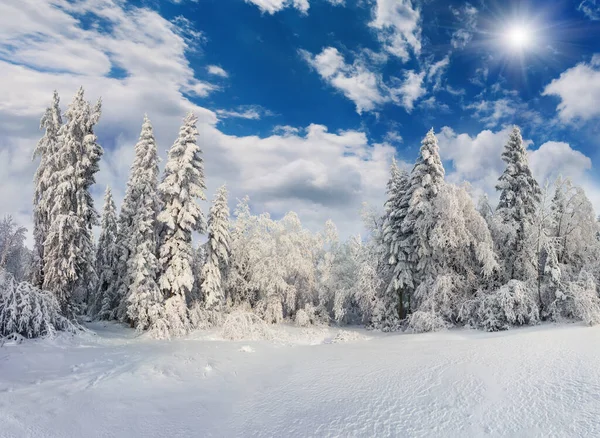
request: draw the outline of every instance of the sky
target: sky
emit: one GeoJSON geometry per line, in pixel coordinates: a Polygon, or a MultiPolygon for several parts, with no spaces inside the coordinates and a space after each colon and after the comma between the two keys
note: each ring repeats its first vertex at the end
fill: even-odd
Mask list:
{"type": "Polygon", "coordinates": [[[519,124],[527,144],[531,168],[541,184],[562,174],[585,188],[598,213],[600,209],[599,151],[596,140],[600,132],[600,0],[513,1],[505,0],[188,0],[173,1],[68,0],[3,0],[0,6],[0,215],[11,214],[22,224],[31,228],[32,177],[37,164],[31,154],[41,134],[38,123],[56,88],[64,111],[80,85],[91,102],[102,98],[104,112],[95,132],[105,152],[93,191],[99,211],[105,186],[110,185],[118,203],[122,199],[144,113],[153,123],[163,162],[186,112],[194,111],[199,118],[199,139],[205,162],[208,201],[223,182],[228,185],[232,212],[237,199],[249,194],[252,210],[279,217],[293,209],[306,226],[316,231],[332,218],[343,236],[364,232],[359,211],[364,202],[382,209],[390,163],[394,157],[408,169],[414,164],[423,136],[434,128],[449,182],[469,182],[474,198],[485,192],[493,202],[497,197],[495,184],[504,167],[500,157],[512,125],[519,124]]]}

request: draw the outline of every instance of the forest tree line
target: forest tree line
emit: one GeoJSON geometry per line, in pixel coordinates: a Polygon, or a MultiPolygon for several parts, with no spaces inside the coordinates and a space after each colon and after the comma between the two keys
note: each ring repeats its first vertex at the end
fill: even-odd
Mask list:
{"type": "Polygon", "coordinates": [[[329,220],[317,234],[304,228],[293,211],[277,221],[267,213],[253,214],[247,197],[239,201],[231,216],[225,185],[216,191],[206,220],[199,203],[206,200],[202,152],[198,142],[197,118],[191,113],[186,116],[160,175],[157,146],[150,120],[145,115],[121,208],[117,211],[110,188],[106,188],[102,215],[98,214],[90,191],[103,154],[94,131],[101,115],[101,102],[89,103],[80,88],[63,115],[57,92],[41,120],[43,134],[34,152],[40,163],[34,176],[33,223],[34,248],[30,251],[24,245],[26,230],[7,217],[0,224],[0,335],[32,337],[51,334],[58,330],[75,330],[81,317],[120,321],[158,338],[186,335],[190,330],[221,326],[231,319],[273,324],[289,321],[301,326],[316,324],[362,324],[378,330],[434,331],[461,324],[492,331],[541,321],[578,320],[592,325],[600,321],[600,225],[584,190],[563,177],[541,186],[532,175],[520,130],[515,126],[501,155],[506,167],[498,182],[499,202],[494,209],[485,196],[474,204],[468,185],[448,184],[434,131],[427,132],[412,170],[408,171],[392,163],[383,215],[366,206],[362,216],[370,234],[340,241],[335,225],[329,220]],[[193,233],[206,236],[206,243],[193,245],[193,233]],[[100,237],[95,241],[92,229],[100,225],[100,237]]]}

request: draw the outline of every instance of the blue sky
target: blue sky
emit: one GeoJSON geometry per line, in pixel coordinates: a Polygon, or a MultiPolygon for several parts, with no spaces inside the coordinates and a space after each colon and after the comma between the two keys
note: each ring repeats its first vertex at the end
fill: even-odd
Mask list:
{"type": "Polygon", "coordinates": [[[374,141],[383,141],[387,132],[398,132],[405,141],[397,146],[402,157],[407,147],[406,159],[411,160],[424,132],[431,127],[450,126],[457,131],[473,133],[515,122],[537,143],[560,137],[590,155],[598,149],[589,143],[594,137],[594,124],[573,129],[558,123],[548,123],[556,118],[557,96],[542,96],[546,86],[570,67],[589,60],[598,49],[600,38],[600,22],[590,19],[576,1],[527,1],[444,1],[412,2],[413,7],[420,10],[421,49],[418,55],[411,51],[409,59],[399,59],[388,53],[385,62],[366,62],[366,67],[387,82],[393,77],[401,77],[404,71],[424,72],[437,62],[449,60],[440,73],[438,89],[426,78],[423,85],[425,92],[410,111],[390,101],[358,115],[354,102],[328,83],[308,64],[299,51],[304,50],[316,56],[326,47],[336,48],[350,65],[364,48],[382,54],[378,32],[372,27],[374,2],[347,0],[342,7],[323,0],[313,0],[306,14],[290,5],[272,13],[259,7],[261,2],[204,0],[199,2],[163,3],[158,8],[166,17],[187,16],[207,38],[201,53],[191,59],[198,72],[206,62],[222,66],[229,74],[223,92],[215,93],[201,103],[218,108],[231,108],[241,105],[259,105],[275,114],[258,122],[232,118],[221,124],[223,131],[239,135],[258,134],[266,136],[275,125],[305,126],[311,123],[321,123],[332,129],[364,129],[374,141]],[[530,27],[536,46],[521,52],[506,46],[503,33],[519,22],[530,27]],[[508,102],[521,110],[513,114],[509,108],[496,119],[485,120],[491,111],[477,112],[474,106],[482,102],[494,102],[506,97],[508,102]],[[453,42],[453,35],[464,29],[471,35],[464,46],[453,42]],[[544,122],[539,124],[520,113],[534,110],[544,122]],[[466,13],[467,8],[477,12],[466,13]]]}
{"type": "Polygon", "coordinates": [[[249,193],[255,211],[268,211],[277,216],[294,209],[308,226],[315,229],[332,217],[344,235],[361,231],[359,210],[363,201],[382,207],[389,163],[394,156],[408,167],[415,160],[421,138],[432,126],[438,136],[449,182],[470,182],[474,197],[485,191],[494,200],[494,185],[503,166],[499,156],[512,123],[519,124],[529,145],[531,166],[540,181],[564,174],[583,186],[600,211],[600,186],[594,170],[600,158],[597,146],[600,90],[600,0],[538,1],[344,0],[202,0],[124,2],[117,0],[8,0],[0,5],[0,156],[0,182],[1,214],[10,213],[29,225],[33,169],[30,154],[39,136],[39,119],[55,88],[60,92],[64,109],[79,84],[85,86],[89,100],[103,97],[104,111],[97,132],[105,153],[95,192],[99,200],[105,185],[111,184],[118,200],[122,194],[143,114],[147,112],[154,124],[162,156],[173,141],[184,113],[190,110],[197,112],[205,158],[209,198],[223,181],[229,185],[232,209],[237,198],[249,193]]]}

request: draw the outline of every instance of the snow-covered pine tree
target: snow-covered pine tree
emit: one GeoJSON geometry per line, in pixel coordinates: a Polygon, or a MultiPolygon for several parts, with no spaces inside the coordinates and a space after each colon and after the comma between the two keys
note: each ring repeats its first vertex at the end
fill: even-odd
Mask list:
{"type": "Polygon", "coordinates": [[[529,167],[526,149],[519,128],[515,126],[505,147],[502,158],[506,165],[506,169],[500,177],[496,189],[501,191],[496,213],[503,229],[501,240],[496,245],[504,263],[506,281],[513,279],[527,281],[535,278],[537,265],[534,246],[530,241],[530,232],[541,194],[540,188],[529,167]]]}
{"type": "Polygon", "coordinates": [[[391,173],[388,185],[388,198],[385,205],[386,212],[383,227],[383,239],[386,250],[386,263],[390,264],[391,269],[389,281],[382,293],[386,295],[387,308],[392,313],[392,317],[404,319],[409,306],[413,285],[409,256],[401,246],[401,242],[408,237],[401,229],[408,210],[408,198],[405,196],[409,186],[409,175],[404,169],[400,170],[394,160],[391,167],[391,173]]]}
{"type": "Polygon", "coordinates": [[[137,277],[137,284],[145,284],[144,289],[152,291],[148,296],[154,297],[155,284],[158,275],[157,256],[157,238],[156,234],[157,224],[156,217],[158,213],[158,186],[159,160],[156,143],[151,122],[145,114],[139,139],[135,146],[135,156],[131,167],[125,195],[121,208],[118,223],[119,228],[117,253],[118,257],[116,296],[112,302],[105,305],[106,311],[114,313],[117,318],[123,321],[129,319],[135,326],[135,321],[144,321],[144,317],[135,316],[139,312],[148,314],[148,308],[142,309],[142,302],[148,307],[154,306],[154,298],[150,299],[134,298],[132,295],[142,291],[131,286],[137,277]],[[148,259],[148,266],[144,268],[145,277],[141,279],[138,270],[138,263],[143,263],[143,259],[148,259]],[[136,252],[142,248],[146,255],[136,259],[136,252]],[[136,310],[131,308],[134,301],[136,310]]]}
{"type": "Polygon", "coordinates": [[[97,316],[102,319],[107,319],[110,315],[104,310],[104,303],[111,303],[114,299],[114,289],[116,281],[116,272],[117,262],[116,247],[118,230],[117,223],[116,208],[113,199],[111,189],[107,186],[104,198],[104,204],[101,222],[101,232],[98,241],[96,255],[96,271],[98,275],[98,281],[95,293],[90,304],[89,313],[92,316],[97,316]]]}
{"type": "Polygon", "coordinates": [[[67,121],[59,130],[59,146],[56,152],[56,169],[52,184],[48,189],[53,193],[53,202],[50,214],[50,227],[44,245],[44,289],[56,293],[62,310],[69,318],[73,316],[77,306],[83,304],[96,283],[95,258],[92,236],[92,226],[98,224],[98,218],[89,189],[95,181],[95,173],[99,170],[98,163],[103,152],[102,148],[97,144],[93,129],[101,114],[101,104],[100,100],[93,108],[84,98],[84,89],[80,88],[65,114],[67,121]]]}
{"type": "Polygon", "coordinates": [[[164,225],[160,240],[159,258],[161,273],[158,284],[166,297],[165,314],[171,333],[175,335],[186,333],[189,325],[186,300],[193,287],[194,280],[192,266],[193,251],[192,244],[192,231],[203,233],[206,231],[206,222],[197,200],[205,200],[204,172],[200,149],[197,143],[198,131],[196,127],[197,117],[191,112],[185,118],[177,139],[169,151],[163,179],[159,186],[162,209],[157,218],[164,225]]]}
{"type": "Polygon", "coordinates": [[[208,224],[207,260],[203,267],[201,276],[203,280],[201,287],[207,309],[220,309],[225,303],[224,278],[229,260],[229,244],[230,240],[229,231],[229,211],[227,197],[227,190],[225,184],[218,189],[211,207],[208,224]]]}
{"type": "MultiPolygon", "coordinates": [[[[413,284],[415,288],[427,281],[437,276],[439,267],[435,264],[430,242],[430,233],[435,225],[434,206],[434,201],[444,186],[444,180],[445,172],[439,154],[438,142],[432,128],[423,139],[418,159],[410,175],[408,187],[405,193],[407,208],[405,217],[402,223],[402,231],[403,239],[400,243],[402,251],[409,257],[407,261],[411,268],[413,284]]],[[[410,307],[416,310],[423,299],[417,297],[418,293],[415,289],[414,299],[410,307]]]]}
{"type": "Polygon", "coordinates": [[[35,186],[33,204],[33,228],[34,242],[33,261],[31,269],[32,279],[33,286],[41,287],[44,282],[44,242],[50,227],[50,214],[53,204],[54,191],[49,189],[53,184],[53,180],[58,170],[56,166],[56,153],[59,147],[59,131],[62,125],[62,120],[60,106],[60,101],[57,91],[54,91],[52,105],[46,109],[40,123],[40,128],[45,130],[44,136],[40,140],[35,148],[33,158],[39,158],[40,161],[34,177],[35,186]]]}

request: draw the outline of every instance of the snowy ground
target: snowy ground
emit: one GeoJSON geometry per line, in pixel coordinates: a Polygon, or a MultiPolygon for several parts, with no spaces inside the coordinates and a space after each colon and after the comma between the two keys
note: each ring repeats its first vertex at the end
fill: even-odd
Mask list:
{"type": "Polygon", "coordinates": [[[383,335],[361,331],[350,342],[332,343],[336,330],[303,331],[289,328],[285,331],[287,343],[221,341],[202,334],[189,339],[165,342],[136,338],[132,332],[113,324],[91,326],[97,333],[0,347],[0,437],[101,437],[368,436],[452,436],[555,437],[600,436],[600,329],[575,325],[534,327],[495,334],[464,330],[422,335],[383,335]]]}

